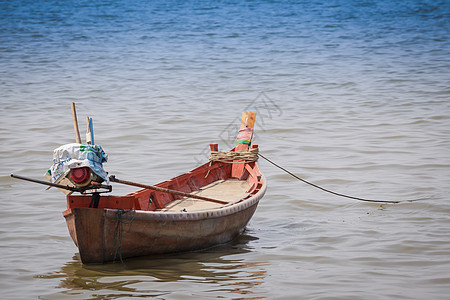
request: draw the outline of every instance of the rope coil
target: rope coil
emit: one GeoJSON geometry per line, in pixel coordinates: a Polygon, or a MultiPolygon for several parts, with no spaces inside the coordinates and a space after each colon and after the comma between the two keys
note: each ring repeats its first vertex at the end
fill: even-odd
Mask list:
{"type": "Polygon", "coordinates": [[[259,154],[258,148],[251,148],[251,149],[244,151],[211,151],[211,153],[209,159],[210,162],[216,161],[228,163],[242,163],[242,161],[257,161],[258,159],[258,152],[259,154]],[[234,162],[235,160],[239,160],[238,162],[234,162]]]}

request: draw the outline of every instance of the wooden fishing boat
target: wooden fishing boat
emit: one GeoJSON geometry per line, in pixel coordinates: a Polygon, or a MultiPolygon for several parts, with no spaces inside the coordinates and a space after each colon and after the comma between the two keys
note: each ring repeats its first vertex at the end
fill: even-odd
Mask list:
{"type": "Polygon", "coordinates": [[[244,112],[237,140],[237,146],[228,152],[218,152],[217,144],[210,145],[212,157],[209,162],[184,174],[152,186],[136,184],[111,177],[111,181],[143,187],[132,193],[121,196],[114,196],[95,193],[91,195],[67,195],[67,209],[63,212],[70,235],[78,248],[82,262],[86,264],[103,263],[124,258],[198,250],[230,241],[242,232],[254,213],[260,200],[266,191],[266,181],[256,162],[258,146],[251,143],[256,112],[244,112]]]}

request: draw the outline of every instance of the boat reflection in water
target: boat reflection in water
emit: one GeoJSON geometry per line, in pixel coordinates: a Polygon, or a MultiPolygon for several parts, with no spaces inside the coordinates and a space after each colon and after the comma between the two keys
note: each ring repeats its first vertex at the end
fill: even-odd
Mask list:
{"type": "Polygon", "coordinates": [[[267,276],[267,272],[264,267],[267,263],[263,262],[247,261],[247,253],[253,252],[247,244],[258,239],[246,232],[230,243],[211,248],[203,251],[160,256],[133,258],[127,260],[125,265],[119,262],[100,265],[86,265],[82,263],[78,255],[74,256],[72,261],[63,266],[59,272],[38,276],[45,279],[62,279],[58,287],[65,290],[50,296],[56,298],[68,296],[73,297],[90,298],[94,297],[105,298],[146,296],[153,297],[176,297],[182,295],[205,297],[214,292],[214,297],[244,297],[253,299],[262,297],[264,291],[261,291],[261,295],[257,292],[267,276]]]}

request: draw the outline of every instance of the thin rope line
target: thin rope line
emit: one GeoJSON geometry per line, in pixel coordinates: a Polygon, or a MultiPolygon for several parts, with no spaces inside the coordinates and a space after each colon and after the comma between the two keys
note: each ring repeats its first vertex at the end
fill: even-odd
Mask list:
{"type": "Polygon", "coordinates": [[[122,240],[123,224],[127,225],[132,223],[136,215],[136,211],[134,209],[130,210],[128,210],[118,209],[117,212],[116,216],[117,220],[117,223],[114,235],[114,240],[116,247],[114,256],[113,263],[115,263],[117,254],[119,255],[120,260],[123,265],[125,265],[123,260],[122,257],[121,248],[122,240]],[[127,213],[129,213],[130,212],[134,212],[131,218],[128,222],[123,221],[122,216],[127,213]]]}
{"type": "Polygon", "coordinates": [[[296,175],[284,168],[267,158],[260,153],[258,153],[258,155],[273,165],[277,167],[295,178],[305,183],[321,190],[338,196],[352,199],[356,200],[369,202],[386,203],[390,203],[392,204],[404,202],[409,202],[418,201],[422,199],[406,200],[402,201],[386,200],[380,200],[368,199],[357,197],[347,195],[335,192],[324,188],[308,181],[296,175]]]}

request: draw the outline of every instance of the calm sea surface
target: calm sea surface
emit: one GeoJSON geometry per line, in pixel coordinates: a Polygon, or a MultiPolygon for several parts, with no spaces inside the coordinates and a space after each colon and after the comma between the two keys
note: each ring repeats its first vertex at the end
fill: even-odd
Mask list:
{"type": "MultiPolygon", "coordinates": [[[[450,292],[450,7],[449,1],[414,0],[312,1],[22,1],[0,1],[0,290],[2,299],[126,299],[152,297],[159,299],[448,299],[450,292]],[[74,141],[70,102],[76,102],[82,135],[87,114],[94,119],[95,140],[110,155],[106,170],[125,179],[153,184],[182,173],[207,160],[207,144],[218,143],[223,151],[231,148],[242,110],[258,110],[255,143],[259,143],[262,154],[307,180],[338,192],[372,199],[393,200],[424,199],[420,201],[395,204],[368,203],[337,197],[304,184],[261,159],[260,165],[269,182],[268,190],[244,234],[229,244],[194,253],[126,260],[126,264],[82,265],[61,214],[66,205],[62,192],[10,178],[10,172],[40,179],[51,164],[53,148],[74,141]]],[[[128,187],[114,186],[115,195],[130,192],[128,187]]]]}

